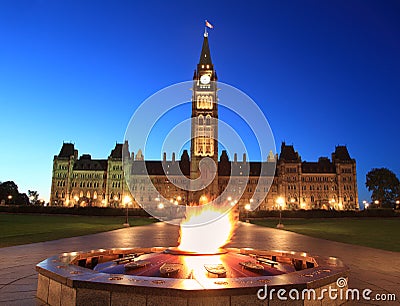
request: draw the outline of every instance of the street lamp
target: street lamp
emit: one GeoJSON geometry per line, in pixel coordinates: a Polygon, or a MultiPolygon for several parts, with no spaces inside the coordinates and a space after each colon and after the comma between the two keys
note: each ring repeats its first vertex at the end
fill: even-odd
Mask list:
{"type": "Polygon", "coordinates": [[[380,201],[379,203],[379,200],[375,200],[374,203],[375,205],[379,205],[380,201]]]}
{"type": "Polygon", "coordinates": [[[9,205],[10,203],[11,205],[12,195],[8,195],[8,197],[7,197],[9,201],[9,205]]]}
{"type": "Polygon", "coordinates": [[[245,206],[246,214],[246,222],[249,223],[248,215],[249,213],[250,208],[251,210],[251,205],[250,204],[246,204],[245,206]]]}
{"type": "Polygon", "coordinates": [[[284,226],[281,222],[282,218],[282,208],[285,202],[284,198],[282,197],[278,197],[276,201],[279,207],[279,222],[277,226],[278,229],[280,229],[284,228],[284,226]]]}
{"type": "Polygon", "coordinates": [[[129,204],[130,204],[132,200],[130,196],[126,195],[123,200],[124,203],[126,207],[126,219],[124,224],[122,225],[125,227],[130,227],[129,223],[128,214],[129,204]]]}

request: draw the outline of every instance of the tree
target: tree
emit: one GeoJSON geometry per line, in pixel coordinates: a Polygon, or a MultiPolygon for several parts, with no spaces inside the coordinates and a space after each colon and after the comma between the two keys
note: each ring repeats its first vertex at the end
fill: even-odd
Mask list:
{"type": "Polygon", "coordinates": [[[39,204],[39,195],[37,191],[28,190],[28,196],[31,204],[34,205],[39,204]]]}
{"type": "Polygon", "coordinates": [[[12,181],[7,181],[5,182],[0,184],[0,201],[5,201],[3,202],[7,204],[28,205],[29,203],[29,199],[25,193],[19,193],[18,188],[18,186],[12,181]]]}
{"type": "Polygon", "coordinates": [[[3,201],[7,204],[10,204],[15,203],[19,194],[18,190],[18,186],[13,182],[11,181],[7,181],[5,182],[0,184],[0,200],[5,200],[3,201]]]}
{"type": "Polygon", "coordinates": [[[384,206],[388,207],[392,207],[396,200],[400,195],[400,182],[396,175],[393,172],[386,168],[375,168],[366,174],[366,186],[370,192],[372,190],[372,195],[371,197],[373,201],[377,201],[384,206]]]}

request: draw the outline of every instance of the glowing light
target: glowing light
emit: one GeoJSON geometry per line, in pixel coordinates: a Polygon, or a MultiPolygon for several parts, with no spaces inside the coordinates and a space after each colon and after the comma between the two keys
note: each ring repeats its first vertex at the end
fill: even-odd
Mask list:
{"type": "Polygon", "coordinates": [[[132,200],[130,196],[126,195],[123,200],[123,201],[125,205],[131,202],[132,200]]]}
{"type": "Polygon", "coordinates": [[[79,199],[79,197],[77,196],[75,196],[74,199],[77,203],[79,199]]]}
{"type": "Polygon", "coordinates": [[[205,280],[205,282],[208,278],[207,273],[208,273],[204,267],[205,264],[212,264],[214,265],[223,264],[221,260],[221,256],[220,255],[214,256],[216,255],[213,255],[209,256],[185,256],[183,257],[185,264],[188,268],[192,277],[193,278],[199,281],[200,280],[205,280]]]}
{"type": "Polygon", "coordinates": [[[231,239],[235,224],[234,212],[225,206],[216,207],[209,205],[204,206],[199,206],[194,209],[188,211],[189,214],[181,224],[180,231],[180,243],[178,247],[181,250],[206,254],[216,253],[220,248],[227,244],[231,239]]]}
{"type": "Polygon", "coordinates": [[[179,195],[177,198],[177,201],[181,201],[182,199],[181,195],[180,197],[179,195]]]}
{"type": "Polygon", "coordinates": [[[247,210],[247,211],[251,209],[251,205],[250,204],[246,204],[245,206],[245,210],[247,210]]]}
{"type": "Polygon", "coordinates": [[[163,203],[159,203],[158,206],[159,209],[163,209],[164,208],[164,204],[163,203]]]}
{"type": "Polygon", "coordinates": [[[283,208],[285,203],[285,199],[282,197],[278,197],[276,200],[276,202],[279,206],[279,208],[283,208]]]}
{"type": "Polygon", "coordinates": [[[208,199],[206,195],[202,195],[199,200],[199,204],[202,205],[208,204],[208,199]]]}

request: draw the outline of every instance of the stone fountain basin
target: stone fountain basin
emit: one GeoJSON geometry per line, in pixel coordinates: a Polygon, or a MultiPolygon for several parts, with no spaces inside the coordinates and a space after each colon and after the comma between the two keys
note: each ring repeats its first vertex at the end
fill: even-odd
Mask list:
{"type": "MultiPolygon", "coordinates": [[[[284,289],[288,291],[294,288],[299,290],[308,289],[315,289],[317,294],[328,287],[337,288],[336,280],[342,277],[347,279],[348,269],[338,258],[313,256],[306,253],[287,251],[277,251],[259,250],[248,248],[232,248],[226,249],[229,254],[252,257],[259,256],[275,258],[280,262],[292,262],[298,270],[278,275],[255,275],[250,273],[249,276],[217,278],[207,277],[199,279],[174,278],[121,274],[113,274],[94,271],[93,266],[99,263],[106,263],[133,253],[153,254],[158,256],[170,248],[156,247],[153,248],[122,248],[93,250],[88,252],[71,252],[53,256],[39,263],[36,267],[38,278],[37,297],[50,305],[189,305],[265,305],[266,301],[262,301],[257,298],[257,291],[267,285],[269,290],[273,289],[277,290],[284,289]]],[[[320,305],[325,301],[293,301],[287,300],[286,304],[300,305],[307,304],[320,305]]],[[[270,305],[282,302],[278,300],[269,301],[270,305]]],[[[338,301],[328,301],[333,305],[342,303],[338,301]]]]}

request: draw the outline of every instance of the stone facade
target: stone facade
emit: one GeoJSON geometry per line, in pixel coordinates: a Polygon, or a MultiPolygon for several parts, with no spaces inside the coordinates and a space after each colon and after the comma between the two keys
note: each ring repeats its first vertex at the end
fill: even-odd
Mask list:
{"type": "MultiPolygon", "coordinates": [[[[102,206],[125,207],[124,199],[128,196],[131,200],[132,207],[139,207],[136,200],[141,203],[152,201],[157,204],[161,197],[180,205],[187,205],[191,200],[187,188],[180,188],[175,185],[182,178],[179,174],[179,168],[186,177],[190,177],[190,159],[186,150],[179,160],[168,160],[164,157],[164,161],[143,161],[143,156],[131,153],[129,162],[136,171],[129,173],[132,184],[130,192],[124,178],[122,156],[123,144],[116,144],[108,159],[102,160],[91,159],[90,155],[85,154],[77,158],[78,153],[73,144],[64,143],[60,153],[54,157],[51,196],[51,205],[74,206],[102,206]],[[145,180],[147,176],[136,170],[141,168],[133,165],[145,163],[151,181],[155,188],[149,190],[145,180]],[[168,168],[168,177],[163,170],[168,168]]],[[[266,168],[276,160],[276,170],[271,187],[264,199],[259,199],[256,190],[260,177],[261,162],[239,161],[235,158],[232,162],[228,159],[226,152],[222,152],[218,164],[218,191],[222,193],[231,179],[237,189],[232,191],[232,198],[237,194],[242,194],[239,200],[239,209],[243,210],[245,205],[253,201],[262,202],[257,210],[290,209],[358,209],[358,198],[356,174],[356,161],[351,158],[345,146],[337,146],[330,159],[322,156],[317,162],[310,162],[302,161],[300,155],[294,150],[293,146],[282,143],[280,154],[265,162],[266,168]],[[240,175],[241,170],[249,168],[249,177],[240,175]]],[[[262,188],[260,197],[265,194],[262,188]]],[[[267,184],[260,187],[268,188],[267,184]]]]}
{"type": "Polygon", "coordinates": [[[157,205],[166,200],[177,205],[188,205],[201,202],[201,197],[206,195],[208,199],[216,198],[226,190],[226,200],[238,203],[239,210],[243,211],[247,204],[260,203],[257,210],[286,209],[358,209],[358,197],[356,175],[356,161],[350,157],[346,146],[337,146],[330,159],[322,156],[317,162],[304,162],[293,146],[282,143],[279,156],[270,153],[266,162],[247,161],[245,154],[242,161],[238,161],[236,153],[232,162],[224,150],[218,158],[218,118],[217,75],[211,59],[207,33],[205,33],[199,62],[193,77],[192,114],[190,158],[186,150],[178,161],[174,152],[171,160],[167,160],[165,152],[163,161],[145,161],[142,152],[131,153],[127,142],[115,146],[107,160],[96,160],[86,153],[78,158],[78,152],[72,143],[64,143],[59,154],[54,157],[50,203],[54,205],[72,206],[79,205],[123,207],[127,205],[138,208],[138,203],[149,205],[157,205]],[[214,168],[206,171],[208,176],[213,178],[211,183],[204,184],[207,178],[200,175],[199,164],[205,158],[213,161],[214,168]],[[124,174],[130,184],[130,191],[124,179],[124,174]],[[188,192],[189,189],[198,191],[188,192]],[[199,185],[193,187],[194,182],[199,185]]]}

